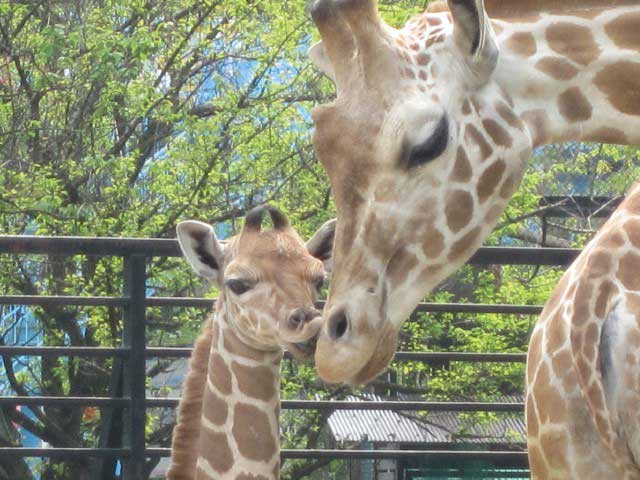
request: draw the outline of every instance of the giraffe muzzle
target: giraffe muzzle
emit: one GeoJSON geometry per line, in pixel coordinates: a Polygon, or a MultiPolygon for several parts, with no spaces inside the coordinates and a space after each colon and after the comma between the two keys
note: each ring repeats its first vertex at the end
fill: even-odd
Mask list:
{"type": "Polygon", "coordinates": [[[294,309],[286,319],[280,322],[279,331],[280,336],[284,343],[285,348],[290,351],[293,355],[300,359],[305,360],[313,356],[315,351],[318,335],[322,326],[322,320],[321,313],[314,308],[304,307],[294,309]]]}

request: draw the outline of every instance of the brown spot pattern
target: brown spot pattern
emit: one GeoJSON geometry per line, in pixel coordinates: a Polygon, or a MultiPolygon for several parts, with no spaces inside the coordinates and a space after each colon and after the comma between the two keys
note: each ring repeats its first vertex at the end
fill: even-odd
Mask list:
{"type": "Polygon", "coordinates": [[[621,247],[625,244],[625,240],[623,236],[622,236],[620,232],[609,232],[600,242],[600,247],[607,249],[613,249],[621,247]]]}
{"type": "Polygon", "coordinates": [[[515,191],[517,187],[517,183],[518,177],[514,172],[507,177],[500,190],[500,196],[505,199],[507,199],[511,197],[515,191]]]}
{"type": "Polygon", "coordinates": [[[545,345],[547,352],[551,355],[557,351],[565,342],[567,338],[567,333],[562,312],[558,311],[551,319],[548,326],[545,330],[547,336],[545,345]]]}
{"type": "Polygon", "coordinates": [[[527,434],[531,437],[536,437],[538,433],[538,426],[539,426],[536,414],[534,405],[534,401],[530,393],[527,397],[526,416],[526,424],[527,434]]]}
{"type": "Polygon", "coordinates": [[[568,275],[563,275],[561,279],[557,285],[554,289],[544,308],[543,316],[553,311],[560,303],[564,296],[566,292],[566,287],[569,279],[568,275]]]}
{"type": "Polygon", "coordinates": [[[636,219],[632,219],[626,222],[625,222],[623,226],[624,230],[628,237],[632,245],[636,248],[640,248],[640,221],[636,219]]]}
{"type": "Polygon", "coordinates": [[[459,231],[468,224],[471,219],[473,211],[473,199],[470,193],[462,190],[454,190],[447,195],[445,214],[447,218],[447,223],[451,231],[455,233],[459,231]]]}
{"type": "Polygon", "coordinates": [[[567,22],[557,22],[548,27],[545,34],[548,43],[551,49],[560,54],[581,65],[588,65],[600,56],[600,48],[596,43],[590,30],[588,27],[567,22]]]}
{"type": "Polygon", "coordinates": [[[599,292],[595,307],[595,313],[599,318],[603,318],[607,312],[612,296],[617,293],[617,287],[613,283],[607,280],[600,285],[599,292]]]}
{"type": "Polygon", "coordinates": [[[231,373],[223,358],[216,352],[210,354],[209,371],[210,379],[214,386],[224,395],[228,395],[232,392],[231,373]]]}
{"type": "Polygon", "coordinates": [[[204,457],[209,463],[213,469],[220,473],[224,473],[230,470],[233,465],[233,454],[229,446],[225,433],[213,432],[207,429],[201,429],[199,450],[206,453],[204,457]]]}
{"type": "Polygon", "coordinates": [[[622,131],[614,128],[606,127],[600,127],[584,137],[584,141],[591,142],[605,143],[612,144],[618,144],[627,145],[627,139],[626,134],[622,131]]]}
{"type": "Polygon", "coordinates": [[[517,32],[510,36],[505,43],[510,50],[517,54],[525,57],[529,57],[535,54],[537,50],[536,43],[532,33],[530,32],[517,32]]]}
{"type": "Polygon", "coordinates": [[[594,79],[594,83],[599,90],[606,95],[607,99],[612,106],[621,112],[631,115],[640,115],[640,63],[636,62],[622,61],[607,66],[597,73],[594,79]]]}
{"type": "Polygon", "coordinates": [[[574,304],[574,308],[572,322],[574,325],[579,326],[583,325],[590,319],[590,303],[593,292],[593,284],[585,280],[579,282],[573,302],[574,304]]]}
{"type": "Polygon", "coordinates": [[[638,26],[640,23],[640,12],[629,12],[621,15],[607,24],[604,29],[606,33],[618,47],[623,48],[640,51],[640,30],[638,26]]]}
{"type": "Polygon", "coordinates": [[[619,260],[618,277],[619,279],[627,289],[636,291],[640,289],[640,256],[633,253],[628,253],[619,260]]]}
{"type": "Polygon", "coordinates": [[[562,58],[554,57],[544,57],[535,64],[535,68],[557,80],[570,80],[578,73],[578,69],[573,66],[570,62],[562,58]]]}
{"type": "Polygon", "coordinates": [[[558,100],[558,106],[560,113],[567,121],[572,122],[585,121],[592,117],[592,106],[578,87],[571,87],[559,95],[558,100]]]}
{"type": "Polygon", "coordinates": [[[528,454],[532,477],[533,478],[545,479],[550,478],[547,470],[544,458],[539,448],[534,445],[530,445],[528,448],[528,454]]]}
{"type": "Polygon", "coordinates": [[[482,204],[488,197],[492,195],[500,182],[507,166],[503,160],[498,160],[490,165],[482,174],[477,185],[477,192],[479,200],[482,204]]]}
{"type": "Polygon", "coordinates": [[[572,363],[572,355],[568,349],[564,349],[560,351],[555,353],[552,360],[552,366],[555,376],[559,378],[562,378],[570,372],[572,363]]]}
{"type": "Polygon", "coordinates": [[[241,341],[233,330],[227,328],[223,330],[223,343],[225,350],[231,352],[235,355],[237,355],[258,361],[264,361],[265,356],[265,352],[249,347],[247,344],[241,341]]]}
{"type": "Polygon", "coordinates": [[[510,92],[506,91],[502,85],[498,85],[500,91],[502,96],[502,99],[506,102],[509,107],[514,108],[515,105],[512,96],[508,93],[510,92]]]}
{"type": "Polygon", "coordinates": [[[555,387],[551,385],[551,381],[549,369],[545,363],[542,363],[539,369],[532,387],[532,391],[537,404],[541,422],[544,423],[548,421],[554,423],[564,420],[566,417],[566,405],[564,400],[560,395],[555,387]]]}
{"type": "Polygon", "coordinates": [[[419,65],[424,66],[428,64],[430,60],[430,56],[425,53],[421,53],[416,56],[416,63],[419,65]]]}
{"type": "Polygon", "coordinates": [[[599,249],[592,252],[588,259],[586,267],[586,273],[588,278],[597,278],[606,275],[611,271],[612,263],[609,253],[601,249],[599,249]]]}
{"type": "Polygon", "coordinates": [[[548,127],[548,118],[546,112],[542,109],[537,109],[533,110],[529,110],[521,114],[521,117],[528,127],[532,137],[532,145],[535,147],[543,144],[549,141],[550,137],[550,133],[548,127]]]}
{"type": "Polygon", "coordinates": [[[275,385],[275,377],[271,368],[264,366],[249,367],[233,361],[231,368],[236,378],[240,391],[250,397],[259,399],[264,401],[268,401],[276,396],[275,385]]]}
{"type": "Polygon", "coordinates": [[[540,438],[540,444],[543,452],[549,465],[553,466],[555,478],[568,478],[568,473],[569,475],[567,460],[568,456],[567,447],[569,443],[566,432],[562,431],[550,431],[542,434],[540,438]]]}
{"type": "Polygon", "coordinates": [[[541,343],[543,334],[541,329],[536,329],[532,335],[529,344],[528,356],[526,364],[527,372],[527,378],[530,383],[533,379],[534,375],[539,363],[541,354],[541,343]]]}
{"type": "Polygon", "coordinates": [[[484,119],[483,122],[483,126],[496,145],[507,147],[510,147],[512,144],[512,139],[508,132],[502,127],[499,123],[492,119],[484,119]]]}
{"type": "Polygon", "coordinates": [[[444,237],[441,233],[437,228],[433,227],[434,228],[429,228],[423,242],[423,249],[426,256],[429,257],[434,258],[440,255],[444,248],[444,237]]]}
{"type": "Polygon", "coordinates": [[[239,403],[235,405],[234,414],[234,421],[232,429],[232,433],[236,441],[240,453],[246,458],[256,461],[262,461],[266,462],[270,461],[277,452],[278,448],[267,414],[254,406],[244,403],[239,403]]]}
{"type": "Polygon", "coordinates": [[[416,255],[404,249],[402,251],[394,255],[390,261],[387,268],[387,274],[392,284],[397,285],[402,283],[408,275],[419,263],[416,255]]]}
{"type": "Polygon", "coordinates": [[[462,107],[462,113],[465,115],[469,115],[471,112],[471,106],[468,98],[464,100],[462,107]]]}
{"type": "Polygon", "coordinates": [[[449,178],[453,181],[464,182],[468,181],[471,177],[472,173],[472,169],[466,153],[463,147],[459,146],[457,150],[456,159],[453,169],[449,178]]]}
{"type": "Polygon", "coordinates": [[[207,388],[204,394],[202,414],[211,422],[217,425],[223,425],[227,419],[228,413],[228,407],[226,401],[221,398],[213,391],[209,388],[207,388]]]}
{"type": "Polygon", "coordinates": [[[496,104],[496,110],[501,117],[512,127],[521,130],[523,129],[523,123],[522,121],[505,102],[499,100],[496,104]]]}
{"type": "Polygon", "coordinates": [[[463,237],[457,241],[453,244],[449,253],[448,258],[452,260],[457,258],[468,251],[477,241],[481,231],[481,227],[476,227],[470,231],[463,237]]]}
{"type": "Polygon", "coordinates": [[[479,147],[482,158],[486,159],[491,156],[493,150],[491,146],[480,132],[474,125],[468,124],[465,128],[465,140],[475,143],[479,147]]]}

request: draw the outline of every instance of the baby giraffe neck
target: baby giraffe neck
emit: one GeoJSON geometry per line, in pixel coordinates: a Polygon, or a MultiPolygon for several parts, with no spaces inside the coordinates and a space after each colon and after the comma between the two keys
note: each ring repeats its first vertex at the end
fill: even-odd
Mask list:
{"type": "Polygon", "coordinates": [[[239,322],[231,322],[220,304],[214,315],[211,349],[209,359],[207,379],[203,398],[201,428],[196,469],[196,479],[237,480],[278,480],[280,466],[279,447],[279,369],[283,351],[265,351],[256,349],[242,342],[233,329],[239,322]]]}

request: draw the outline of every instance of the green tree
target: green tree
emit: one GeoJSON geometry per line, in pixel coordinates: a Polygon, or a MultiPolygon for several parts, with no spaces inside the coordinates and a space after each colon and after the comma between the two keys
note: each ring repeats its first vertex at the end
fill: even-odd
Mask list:
{"type": "MultiPolygon", "coordinates": [[[[0,2],[0,231],[5,234],[173,237],[176,222],[184,218],[197,218],[223,225],[224,234],[234,233],[237,219],[256,204],[268,201],[284,208],[296,222],[303,219],[316,226],[330,216],[328,186],[310,148],[308,104],[321,100],[319,76],[304,59],[310,30],[302,2],[258,2],[197,0],[83,0],[75,2],[0,2]]],[[[121,262],[110,258],[64,257],[52,253],[45,257],[12,257],[1,264],[0,291],[10,294],[52,294],[119,295],[121,288],[121,262]]],[[[14,373],[10,358],[3,359],[12,394],[73,395],[104,395],[109,383],[111,361],[79,361],[72,359],[47,359],[14,373]]],[[[41,325],[43,341],[49,345],[118,345],[121,333],[121,312],[115,308],[46,307],[33,310],[41,325]]],[[[98,422],[79,408],[39,408],[33,420],[21,412],[5,409],[0,442],[7,445],[17,444],[15,425],[19,424],[55,447],[95,445],[98,422]]],[[[204,316],[199,311],[151,309],[149,313],[149,336],[155,344],[190,344],[204,316]]],[[[192,293],[196,284],[183,264],[159,258],[148,267],[156,294],[172,295],[192,293]]],[[[78,461],[43,465],[42,478],[84,478],[88,464],[78,461]]],[[[3,458],[7,478],[24,478],[25,464],[3,458]]],[[[167,446],[170,429],[157,430],[149,417],[149,438],[167,446]]],[[[149,375],[161,373],[167,364],[160,362],[150,367],[149,375]]]]}

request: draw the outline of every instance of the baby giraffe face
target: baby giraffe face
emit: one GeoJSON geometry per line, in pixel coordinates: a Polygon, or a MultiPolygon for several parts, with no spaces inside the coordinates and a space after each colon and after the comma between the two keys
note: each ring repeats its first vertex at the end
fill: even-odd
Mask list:
{"type": "Polygon", "coordinates": [[[299,359],[307,359],[314,355],[316,337],[321,325],[321,315],[314,306],[325,278],[325,270],[323,262],[329,260],[332,247],[334,222],[326,224],[305,244],[280,211],[270,206],[260,206],[247,213],[244,227],[240,234],[224,242],[217,240],[212,226],[196,221],[185,221],[178,225],[178,237],[183,253],[198,274],[215,282],[221,291],[216,309],[223,309],[236,334],[248,345],[261,350],[275,350],[286,349],[299,359]],[[273,223],[273,229],[261,230],[262,219],[267,211],[270,215],[273,223]]]}

